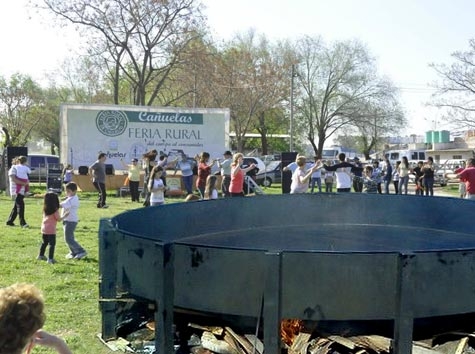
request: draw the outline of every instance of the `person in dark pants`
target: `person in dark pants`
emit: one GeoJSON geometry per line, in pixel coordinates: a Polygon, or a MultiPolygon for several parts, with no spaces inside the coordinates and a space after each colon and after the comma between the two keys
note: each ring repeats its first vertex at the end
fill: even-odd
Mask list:
{"type": "Polygon", "coordinates": [[[128,172],[128,176],[127,176],[129,188],[130,193],[132,202],[140,202],[139,192],[140,174],[140,168],[138,165],[138,159],[133,158],[128,166],[123,160],[124,159],[120,159],[122,165],[128,172]]]}
{"type": "Polygon", "coordinates": [[[324,164],[324,169],[327,171],[335,171],[337,185],[336,185],[338,193],[347,192],[351,192],[352,180],[351,173],[355,174],[355,172],[362,173],[364,167],[359,167],[346,161],[346,154],[341,152],[338,156],[340,162],[331,166],[324,164]]]}
{"type": "Polygon", "coordinates": [[[354,165],[359,168],[352,171],[354,175],[353,182],[352,181],[354,191],[360,193],[363,191],[363,166],[358,157],[354,157],[354,165]]]}
{"type": "Polygon", "coordinates": [[[423,161],[419,161],[417,165],[418,166],[413,169],[413,172],[415,176],[415,181],[416,185],[415,192],[416,195],[423,195],[424,193],[422,177],[423,175],[422,168],[424,163],[423,161]]]}
{"type": "Polygon", "coordinates": [[[12,162],[12,166],[9,171],[10,187],[11,195],[15,197],[14,201],[14,205],[12,209],[8,219],[6,223],[7,226],[15,226],[14,222],[18,215],[20,222],[20,226],[23,228],[28,228],[29,226],[25,220],[25,207],[24,198],[26,189],[29,183],[28,178],[28,171],[30,171],[27,165],[26,166],[27,158],[24,156],[20,156],[12,162]]]}
{"type": "Polygon", "coordinates": [[[105,183],[106,175],[105,162],[107,157],[105,153],[100,153],[97,160],[89,167],[89,175],[91,175],[93,184],[99,194],[98,202],[97,204],[97,208],[108,208],[108,205],[106,203],[106,188],[105,183]]]}

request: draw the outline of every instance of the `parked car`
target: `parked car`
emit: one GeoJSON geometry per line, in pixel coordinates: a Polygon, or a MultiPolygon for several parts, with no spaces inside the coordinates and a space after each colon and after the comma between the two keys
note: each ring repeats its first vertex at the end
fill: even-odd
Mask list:
{"type": "Polygon", "coordinates": [[[31,170],[31,174],[29,176],[29,180],[32,182],[46,182],[48,175],[48,168],[54,170],[54,175],[57,175],[59,169],[59,174],[61,174],[62,167],[59,156],[54,155],[42,154],[29,154],[27,157],[27,163],[31,170]]]}
{"type": "Polygon", "coordinates": [[[243,158],[243,162],[242,166],[245,167],[251,165],[253,162],[257,167],[257,171],[255,171],[255,173],[259,173],[260,171],[264,171],[266,167],[265,163],[259,158],[257,157],[252,157],[246,156],[243,158]]]}
{"type": "Polygon", "coordinates": [[[281,159],[281,155],[279,154],[273,154],[271,155],[261,155],[260,158],[266,165],[267,166],[270,162],[275,161],[280,161],[281,159]]]}
{"type": "Polygon", "coordinates": [[[256,176],[256,183],[265,187],[270,187],[274,183],[282,183],[282,161],[271,161],[266,167],[263,171],[259,171],[256,176]]]}

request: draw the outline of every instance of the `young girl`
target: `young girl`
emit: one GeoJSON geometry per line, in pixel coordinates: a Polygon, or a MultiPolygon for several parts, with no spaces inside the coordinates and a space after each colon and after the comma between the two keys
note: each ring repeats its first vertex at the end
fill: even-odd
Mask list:
{"type": "Polygon", "coordinates": [[[204,193],[204,199],[208,199],[210,200],[214,199],[218,199],[218,192],[216,187],[217,181],[217,177],[214,175],[209,175],[206,180],[206,185],[204,193]]]}
{"type": "Polygon", "coordinates": [[[403,156],[400,164],[398,168],[399,180],[399,194],[403,194],[403,192],[406,196],[408,193],[409,170],[409,165],[408,160],[406,156],[403,156]]]}
{"type": "Polygon", "coordinates": [[[156,164],[155,160],[157,155],[158,155],[158,151],[154,149],[149,151],[142,155],[142,169],[143,167],[145,173],[144,175],[143,196],[145,200],[143,204],[145,206],[149,206],[150,204],[149,195],[150,197],[150,190],[148,190],[148,187],[150,179],[150,175],[153,168],[156,164]]]}
{"type": "Polygon", "coordinates": [[[60,204],[59,199],[57,194],[53,193],[47,193],[44,198],[43,213],[43,218],[41,228],[43,242],[41,243],[39,254],[37,258],[39,260],[46,260],[50,264],[56,263],[56,260],[54,258],[54,254],[56,242],[56,226],[58,221],[60,221],[69,214],[69,210],[65,210],[63,217],[60,216],[59,210],[60,204]],[[45,257],[45,252],[48,245],[49,245],[49,249],[48,258],[45,257]]]}
{"type": "Polygon", "coordinates": [[[395,190],[395,194],[399,194],[399,167],[401,163],[401,161],[397,161],[394,169],[393,170],[393,182],[395,190]]]}
{"type": "Polygon", "coordinates": [[[164,194],[165,188],[166,188],[161,177],[163,172],[163,168],[157,165],[152,169],[148,185],[148,188],[151,194],[150,197],[150,206],[161,205],[165,203],[164,194]]]}

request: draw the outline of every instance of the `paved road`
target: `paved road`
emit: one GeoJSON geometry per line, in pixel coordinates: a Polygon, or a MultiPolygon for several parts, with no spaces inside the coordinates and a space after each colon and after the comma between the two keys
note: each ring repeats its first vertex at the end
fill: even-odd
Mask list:
{"type": "MultiPolygon", "coordinates": [[[[444,191],[442,187],[438,186],[437,186],[435,187],[434,188],[434,196],[454,197],[456,197],[456,196],[444,191]]],[[[413,184],[409,183],[408,188],[408,194],[410,194],[414,195],[415,193],[415,184],[413,184]]],[[[394,189],[394,185],[391,184],[390,187],[390,194],[394,194],[395,193],[394,189]]],[[[384,190],[384,184],[383,186],[383,192],[384,190]]]]}

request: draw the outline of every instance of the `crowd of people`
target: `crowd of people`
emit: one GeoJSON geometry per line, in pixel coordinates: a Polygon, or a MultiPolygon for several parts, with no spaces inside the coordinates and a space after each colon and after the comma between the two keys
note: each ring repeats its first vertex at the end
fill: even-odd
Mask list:
{"type": "MultiPolygon", "coordinates": [[[[350,161],[345,154],[341,152],[336,163],[322,161],[316,157],[310,162],[303,155],[298,155],[296,160],[283,168],[283,172],[290,171],[292,175],[291,193],[304,193],[310,189],[310,193],[321,192],[333,192],[334,186],[337,192],[358,192],[388,194],[393,190],[395,194],[409,194],[408,188],[410,176],[414,176],[415,188],[415,195],[434,196],[434,180],[435,166],[432,156],[425,161],[419,161],[416,167],[410,165],[408,159],[404,157],[393,165],[387,157],[381,161],[375,160],[364,166],[357,156],[350,161]]],[[[184,154],[172,161],[168,161],[167,157],[159,154],[156,150],[151,150],[143,155],[142,169],[145,175],[143,193],[145,206],[152,205],[149,199],[153,197],[153,205],[164,205],[167,191],[166,177],[167,169],[173,169],[176,176],[177,171],[181,171],[181,179],[187,196],[193,194],[196,189],[199,200],[218,198],[219,194],[217,188],[219,184],[217,178],[210,172],[215,164],[219,169],[221,177],[221,197],[235,197],[244,196],[245,176],[257,168],[254,164],[247,166],[243,166],[243,156],[240,152],[233,155],[230,151],[225,151],[222,159],[210,159],[209,152],[203,152],[191,158],[184,154]],[[194,175],[198,176],[193,187],[194,175]]],[[[98,159],[89,169],[92,176],[94,185],[99,193],[97,208],[106,208],[103,180],[105,177],[104,156],[99,155],[98,159]]],[[[139,201],[138,186],[141,170],[137,165],[137,159],[133,159],[130,165],[122,164],[128,171],[128,180],[132,201],[139,201]]],[[[460,195],[464,197],[468,194],[464,190],[460,195]]],[[[460,188],[466,189],[464,181],[460,188]]]]}
{"type": "MultiPolygon", "coordinates": [[[[62,201],[56,192],[46,192],[43,198],[41,232],[42,239],[37,259],[46,261],[50,264],[56,264],[55,254],[57,227],[58,222],[62,222],[64,239],[70,251],[66,256],[67,259],[81,259],[87,256],[87,252],[78,242],[75,237],[75,230],[79,220],[78,211],[80,205],[77,193],[78,187],[76,183],[72,181],[72,166],[67,165],[63,171],[64,188],[66,196],[62,201]],[[46,256],[46,249],[48,252],[46,256]]],[[[24,199],[27,192],[29,192],[29,181],[28,176],[31,171],[26,164],[27,158],[24,156],[19,156],[12,159],[12,163],[8,172],[10,187],[10,194],[14,202],[13,207],[6,222],[6,226],[14,227],[17,216],[23,229],[29,227],[25,219],[25,206],[24,199]]],[[[103,189],[97,181],[97,185],[105,191],[105,186],[103,189]]]]}
{"type": "MultiPolygon", "coordinates": [[[[385,194],[390,194],[390,186],[393,185],[394,193],[407,195],[409,191],[408,187],[410,175],[414,175],[415,194],[422,196],[434,196],[434,182],[435,166],[433,158],[429,156],[426,161],[419,161],[416,167],[411,167],[407,158],[404,157],[393,166],[387,157],[381,162],[376,160],[364,166],[357,156],[351,162],[343,152],[338,155],[338,162],[333,164],[332,161],[324,162],[315,157],[313,162],[307,162],[306,156],[298,155],[295,161],[284,167],[283,171],[290,171],[292,175],[290,193],[315,193],[315,184],[322,193],[322,178],[325,183],[325,192],[332,192],[334,182],[336,182],[336,191],[340,193],[352,192],[376,193],[383,194],[383,186],[385,194]]],[[[459,189],[461,198],[475,199],[475,159],[471,158],[455,172],[460,180],[459,189]]]]}
{"type": "Polygon", "coordinates": [[[222,197],[240,197],[245,195],[244,190],[244,182],[246,174],[256,168],[255,163],[248,166],[243,166],[243,154],[239,153],[233,154],[229,151],[224,151],[222,159],[211,159],[209,152],[202,152],[193,158],[191,158],[184,154],[171,161],[167,161],[167,156],[159,156],[162,165],[156,161],[158,154],[157,150],[152,150],[143,155],[143,168],[145,172],[144,179],[144,198],[153,201],[144,205],[160,205],[165,203],[164,197],[169,189],[168,189],[164,175],[167,169],[173,170],[173,177],[180,171],[181,176],[181,180],[187,200],[202,200],[217,199],[219,195],[219,186],[218,177],[211,172],[215,164],[219,170],[221,178],[221,184],[220,188],[222,197]],[[193,186],[194,176],[196,176],[195,184],[193,186]],[[162,182],[158,181],[162,178],[162,182]]]}
{"type": "MultiPolygon", "coordinates": [[[[428,157],[426,161],[419,161],[415,167],[411,167],[405,156],[393,166],[387,157],[382,161],[374,161],[364,166],[357,157],[350,162],[342,152],[337,162],[325,161],[315,158],[308,162],[305,156],[298,155],[296,160],[283,168],[284,173],[289,170],[292,174],[290,189],[290,194],[323,192],[333,192],[334,183],[338,193],[353,192],[388,194],[393,190],[395,194],[408,194],[409,175],[414,176],[416,195],[434,196],[435,165],[432,157],[428,157]]],[[[245,193],[246,176],[257,168],[256,164],[243,165],[244,154],[225,151],[222,159],[210,159],[210,154],[205,151],[191,159],[184,155],[169,162],[167,156],[160,156],[155,149],[143,154],[142,166],[138,165],[138,160],[134,158],[129,165],[120,160],[128,172],[127,178],[130,189],[132,202],[140,202],[139,184],[142,172],[144,173],[143,197],[145,206],[164,205],[167,192],[166,171],[171,168],[174,172],[181,171],[181,178],[188,200],[213,200],[219,197],[219,181],[217,176],[211,172],[214,165],[218,166],[221,177],[220,195],[225,198],[243,197],[245,193]],[[193,187],[193,176],[196,175],[196,181],[193,187]]],[[[75,231],[78,221],[79,199],[77,195],[78,185],[72,181],[72,165],[66,165],[63,174],[66,197],[61,201],[56,193],[46,193],[44,197],[42,223],[41,228],[42,240],[37,259],[46,261],[51,264],[55,264],[56,228],[58,222],[62,222],[64,239],[70,251],[65,257],[69,259],[82,259],[88,254],[75,238],[75,231]]],[[[29,189],[27,158],[22,155],[12,160],[12,165],[8,173],[10,180],[10,192],[14,201],[14,205],[6,222],[6,226],[14,226],[17,217],[22,228],[29,227],[25,219],[25,207],[24,198],[29,189]]],[[[106,208],[105,163],[106,157],[105,153],[100,153],[97,159],[88,169],[94,186],[98,192],[97,208],[106,208]]],[[[465,165],[461,166],[455,172],[460,181],[459,187],[460,197],[475,200],[475,159],[470,157],[465,165]]]]}

